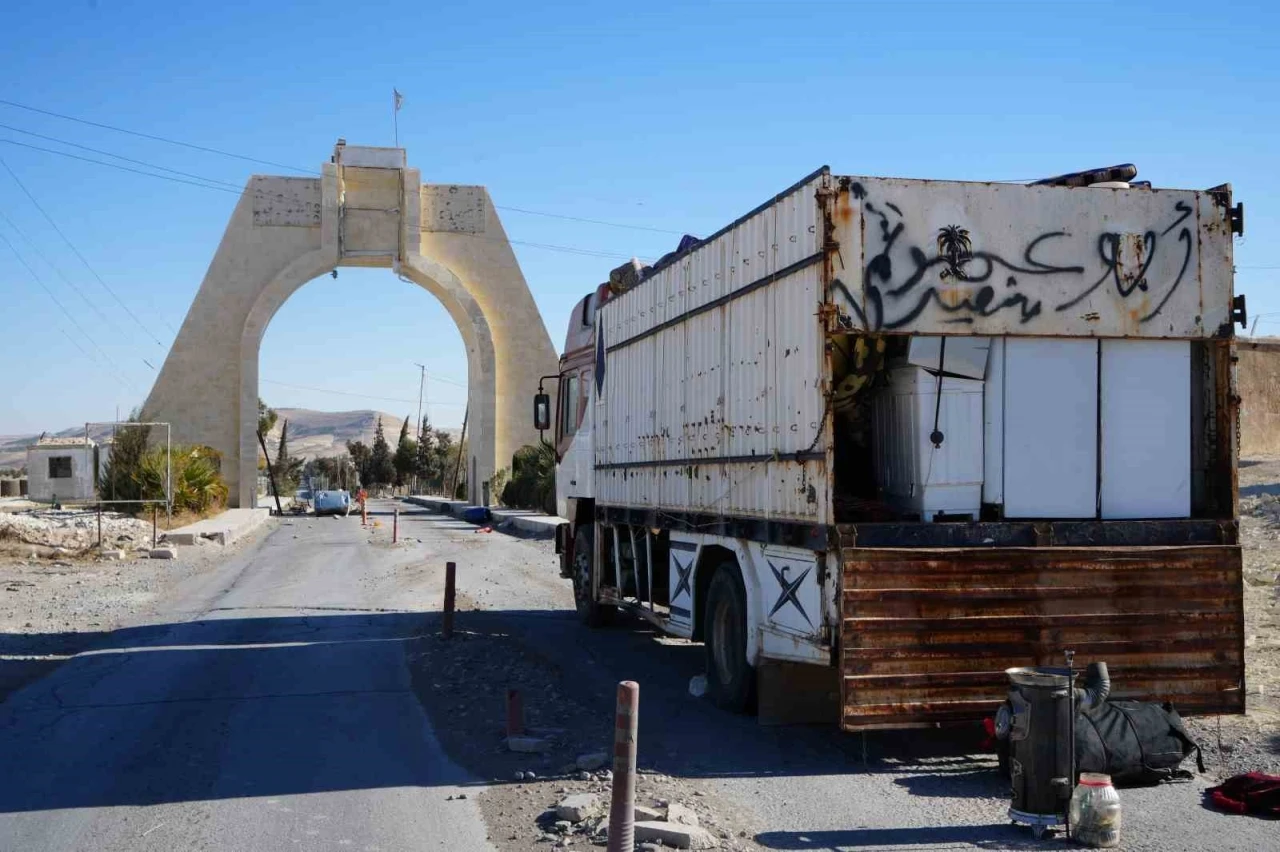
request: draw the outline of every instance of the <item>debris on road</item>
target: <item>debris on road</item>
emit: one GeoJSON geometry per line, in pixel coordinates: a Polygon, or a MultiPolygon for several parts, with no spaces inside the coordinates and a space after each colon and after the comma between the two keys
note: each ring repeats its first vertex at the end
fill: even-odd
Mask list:
{"type": "Polygon", "coordinates": [[[575,824],[602,813],[603,809],[599,798],[593,793],[579,793],[566,796],[556,807],[556,814],[558,818],[575,824]]]}
{"type": "Polygon", "coordinates": [[[654,841],[680,849],[710,849],[718,846],[718,840],[713,834],[697,826],[676,824],[668,822],[656,822],[646,821],[635,823],[635,838],[637,842],[654,841]]]}

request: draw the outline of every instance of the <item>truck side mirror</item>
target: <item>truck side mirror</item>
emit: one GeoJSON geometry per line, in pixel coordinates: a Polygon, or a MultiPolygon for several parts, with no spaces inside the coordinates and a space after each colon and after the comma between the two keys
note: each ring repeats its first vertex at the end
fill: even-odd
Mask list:
{"type": "Polygon", "coordinates": [[[550,430],[551,426],[550,398],[548,394],[544,393],[537,393],[534,399],[534,424],[536,429],[540,431],[550,430]]]}

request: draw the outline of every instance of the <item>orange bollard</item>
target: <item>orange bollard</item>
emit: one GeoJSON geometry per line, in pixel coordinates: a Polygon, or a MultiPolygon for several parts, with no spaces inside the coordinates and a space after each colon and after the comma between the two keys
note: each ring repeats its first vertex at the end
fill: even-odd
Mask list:
{"type": "Polygon", "coordinates": [[[634,852],[634,815],[636,780],[639,685],[633,681],[624,681],[618,684],[616,712],[612,791],[608,829],[607,852],[634,852]]]}

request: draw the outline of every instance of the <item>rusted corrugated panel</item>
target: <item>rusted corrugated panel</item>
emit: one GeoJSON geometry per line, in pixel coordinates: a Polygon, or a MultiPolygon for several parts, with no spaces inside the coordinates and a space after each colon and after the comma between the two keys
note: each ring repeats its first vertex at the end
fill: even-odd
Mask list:
{"type": "Polygon", "coordinates": [[[1007,691],[1006,667],[1062,664],[1064,650],[1074,650],[1079,668],[1094,660],[1109,663],[1115,697],[1170,701],[1187,712],[1243,712],[1244,692],[1241,550],[1236,545],[1162,548],[848,548],[843,551],[841,656],[843,691],[842,726],[849,730],[983,718],[992,713],[1007,691]]]}
{"type": "Polygon", "coordinates": [[[1208,192],[1164,189],[1030,186],[841,176],[834,225],[841,252],[834,274],[833,301],[847,324],[875,332],[946,334],[1208,338],[1217,335],[1230,314],[1233,271],[1231,233],[1226,209],[1208,192]],[[843,256],[847,247],[860,247],[863,262],[855,265],[843,256]]]}

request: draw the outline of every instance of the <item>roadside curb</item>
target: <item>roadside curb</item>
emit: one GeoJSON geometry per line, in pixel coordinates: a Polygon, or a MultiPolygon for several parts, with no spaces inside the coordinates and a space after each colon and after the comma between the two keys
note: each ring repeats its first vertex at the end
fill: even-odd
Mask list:
{"type": "MultiPolygon", "coordinates": [[[[567,523],[563,518],[525,510],[509,509],[489,507],[490,523],[495,529],[518,532],[534,538],[554,538],[556,526],[567,523]]],[[[467,510],[478,508],[464,501],[420,495],[399,498],[404,502],[431,509],[440,513],[462,518],[467,510]]]]}
{"type": "Polygon", "coordinates": [[[166,532],[160,535],[160,540],[172,545],[189,546],[206,541],[211,541],[220,545],[228,545],[261,526],[270,516],[270,509],[263,507],[251,509],[230,509],[214,517],[205,519],[190,525],[166,532]]]}

